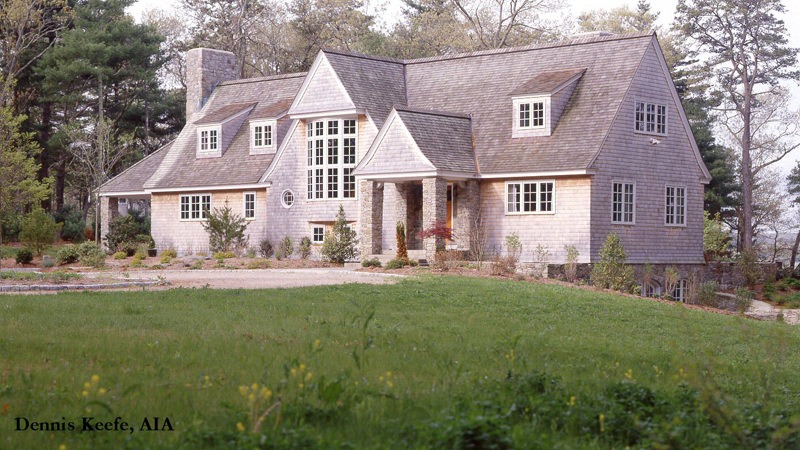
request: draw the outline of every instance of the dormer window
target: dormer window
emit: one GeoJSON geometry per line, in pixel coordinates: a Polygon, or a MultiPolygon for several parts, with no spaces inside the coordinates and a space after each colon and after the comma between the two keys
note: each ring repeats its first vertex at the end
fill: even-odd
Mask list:
{"type": "Polygon", "coordinates": [[[211,157],[220,156],[221,126],[211,126],[209,127],[198,127],[198,137],[197,151],[198,157],[211,157]]]}
{"type": "Polygon", "coordinates": [[[667,135],[667,106],[659,104],[637,101],[635,104],[635,132],[663,135],[667,135]]]}
{"type": "Polygon", "coordinates": [[[259,154],[270,153],[275,150],[275,138],[276,120],[271,120],[267,121],[250,122],[250,154],[259,154]]]}
{"type": "Polygon", "coordinates": [[[514,98],[513,102],[515,114],[513,128],[513,137],[546,136],[550,136],[550,106],[551,100],[549,96],[540,96],[536,97],[526,97],[514,98]]]}

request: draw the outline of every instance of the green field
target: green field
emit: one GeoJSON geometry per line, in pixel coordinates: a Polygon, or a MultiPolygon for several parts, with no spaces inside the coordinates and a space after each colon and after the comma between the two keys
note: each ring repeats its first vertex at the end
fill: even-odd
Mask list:
{"type": "Polygon", "coordinates": [[[685,307],[559,286],[484,279],[434,276],[406,280],[396,285],[358,285],[258,291],[179,290],[126,293],[70,293],[51,296],[0,296],[0,449],[115,448],[625,448],[798,448],[800,444],[800,328],[696,311],[685,307]],[[134,430],[114,431],[117,416],[134,430]],[[86,416],[93,431],[81,431],[86,416]]]}

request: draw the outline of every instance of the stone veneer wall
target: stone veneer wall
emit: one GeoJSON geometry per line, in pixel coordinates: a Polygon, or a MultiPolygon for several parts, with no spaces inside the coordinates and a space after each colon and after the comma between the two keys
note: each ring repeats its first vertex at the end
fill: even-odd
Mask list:
{"type": "MultiPolygon", "coordinates": [[[[423,230],[426,230],[434,226],[437,222],[444,223],[446,218],[446,202],[447,182],[442,178],[423,178],[423,230]]],[[[424,240],[424,247],[427,261],[434,261],[437,248],[444,246],[444,240],[438,237],[429,237],[424,240]]]]}
{"type": "Polygon", "coordinates": [[[200,110],[203,100],[208,97],[219,82],[236,79],[236,57],[232,52],[205,48],[196,48],[188,51],[186,55],[186,79],[187,83],[186,102],[186,114],[187,122],[191,121],[192,115],[200,110]]]}
{"type": "Polygon", "coordinates": [[[360,207],[359,234],[359,247],[360,257],[363,261],[368,255],[375,254],[380,254],[382,250],[382,224],[384,189],[384,184],[379,182],[366,180],[361,180],[359,185],[360,207]]]}
{"type": "Polygon", "coordinates": [[[114,197],[101,197],[100,200],[100,240],[102,248],[109,250],[106,243],[106,238],[107,234],[110,229],[110,224],[115,218],[119,216],[119,207],[118,198],[114,197]]]}

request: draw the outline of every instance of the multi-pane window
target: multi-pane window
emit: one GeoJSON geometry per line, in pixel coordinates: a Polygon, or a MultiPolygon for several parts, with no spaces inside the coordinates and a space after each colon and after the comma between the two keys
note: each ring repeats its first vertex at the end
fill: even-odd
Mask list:
{"type": "Polygon", "coordinates": [[[324,239],[324,226],[314,226],[312,230],[312,242],[316,244],[320,244],[323,243],[324,239]]]}
{"type": "Polygon", "coordinates": [[[284,190],[281,196],[281,203],[284,208],[289,208],[293,205],[294,201],[294,193],[290,190],[284,190]]]}
{"type": "Polygon", "coordinates": [[[244,194],[244,215],[245,219],[251,219],[255,218],[255,204],[256,194],[253,192],[248,192],[244,194]]]}
{"type": "Polygon", "coordinates": [[[544,101],[534,101],[532,102],[522,102],[518,104],[518,128],[522,129],[529,128],[540,128],[545,126],[545,105],[544,101]]]}
{"type": "Polygon", "coordinates": [[[685,302],[688,289],[688,283],[687,279],[679,279],[672,294],[672,298],[677,301],[685,302]]]}
{"type": "Polygon", "coordinates": [[[635,187],[634,183],[628,182],[613,182],[612,197],[612,222],[630,224],[634,223],[635,219],[634,211],[635,193],[635,187]]]}
{"type": "Polygon", "coordinates": [[[307,177],[308,199],[319,199],[356,198],[355,177],[353,173],[356,163],[356,145],[357,127],[355,119],[324,119],[307,123],[307,177]]]}
{"type": "Polygon", "coordinates": [[[552,213],[554,210],[554,181],[527,181],[523,182],[510,182],[506,184],[507,204],[507,213],[552,213]]]}
{"type": "Polygon", "coordinates": [[[219,138],[217,129],[207,129],[203,130],[200,130],[199,137],[199,147],[200,151],[209,152],[218,150],[219,146],[219,138]]]}
{"type": "Polygon", "coordinates": [[[193,195],[180,195],[180,216],[182,220],[199,220],[207,218],[207,214],[211,207],[211,194],[195,194],[193,195]]]}
{"type": "Polygon", "coordinates": [[[664,105],[642,102],[636,102],[635,107],[635,131],[639,132],[660,134],[664,136],[667,132],[667,107],[664,105]]]}
{"type": "Polygon", "coordinates": [[[667,185],[665,189],[665,225],[685,225],[685,188],[678,186],[671,186],[667,185]]]}
{"type": "Polygon", "coordinates": [[[273,137],[272,130],[272,125],[262,124],[256,124],[252,126],[253,134],[253,147],[257,148],[262,147],[267,147],[272,146],[273,137]]]}

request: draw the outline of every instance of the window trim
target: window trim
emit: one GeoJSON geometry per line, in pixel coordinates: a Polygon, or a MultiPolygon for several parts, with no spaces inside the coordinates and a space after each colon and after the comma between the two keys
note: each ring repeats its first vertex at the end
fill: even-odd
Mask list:
{"type": "MultiPolygon", "coordinates": [[[[636,181],[612,179],[611,200],[611,206],[610,210],[611,216],[611,223],[617,225],[636,225],[636,215],[637,193],[636,181]],[[614,184],[619,184],[623,185],[623,196],[624,194],[624,186],[628,184],[633,185],[632,212],[631,210],[632,220],[630,221],[624,221],[624,209],[622,212],[623,221],[618,221],[614,220],[614,184]]],[[[623,205],[625,204],[623,199],[623,205]]]]}
{"type": "Polygon", "coordinates": [[[243,216],[245,220],[249,220],[251,221],[256,219],[256,215],[257,193],[254,191],[244,191],[243,194],[243,216]],[[248,194],[253,196],[252,207],[252,216],[250,217],[247,216],[248,210],[248,203],[247,198],[248,194]]]}
{"type": "Polygon", "coordinates": [[[654,101],[649,101],[637,99],[634,99],[633,118],[633,127],[634,133],[638,134],[662,136],[668,136],[669,128],[669,106],[665,103],[658,103],[654,101]],[[646,116],[647,114],[646,110],[648,105],[652,105],[657,109],[654,118],[654,131],[647,131],[647,124],[648,124],[646,116]],[[637,127],[639,122],[637,116],[637,106],[640,104],[644,105],[645,111],[645,118],[642,122],[644,125],[644,129],[638,131],[637,127]],[[658,132],[658,107],[664,107],[664,132],[658,132]]]}
{"type": "Polygon", "coordinates": [[[359,129],[359,120],[357,116],[341,116],[337,117],[322,117],[305,120],[306,134],[306,152],[312,151],[312,155],[306,154],[306,200],[311,202],[326,201],[346,201],[358,199],[358,185],[353,172],[358,163],[359,129]],[[335,136],[337,143],[337,163],[333,164],[329,163],[329,141],[333,139],[329,136],[335,136]],[[345,139],[353,139],[353,163],[345,163],[345,139]],[[352,196],[345,197],[345,170],[349,170],[353,181],[352,196]],[[336,170],[336,197],[331,197],[329,187],[332,168],[336,170]],[[345,134],[345,121],[353,121],[355,126],[354,134],[345,134]],[[322,123],[322,134],[312,133],[312,126],[318,123],[322,123]],[[337,134],[329,135],[329,126],[332,121],[336,121],[337,134]],[[322,141],[321,158],[316,154],[316,140],[322,141]],[[317,190],[317,186],[321,186],[321,190],[317,190]],[[318,158],[322,163],[317,163],[318,158]],[[321,195],[317,197],[319,191],[321,195]]]}
{"type": "Polygon", "coordinates": [[[286,189],[282,191],[280,198],[281,206],[286,209],[288,209],[292,207],[296,201],[296,196],[292,190],[290,189],[286,189]],[[287,203],[285,200],[285,197],[287,193],[291,195],[292,197],[291,203],[287,203]]]}
{"type": "MultiPolygon", "coordinates": [[[[685,185],[675,184],[665,184],[664,191],[664,226],[670,227],[683,228],[687,226],[686,208],[687,198],[687,194],[686,196],[687,189],[685,185]],[[683,198],[682,209],[682,223],[668,223],[667,203],[668,197],[667,192],[669,188],[678,189],[682,189],[683,191],[682,200],[683,198]]],[[[677,208],[677,202],[674,207],[677,208]]],[[[677,212],[675,214],[677,217],[677,212]]],[[[677,198],[677,195],[674,197],[677,198]]]]}
{"type": "Polygon", "coordinates": [[[552,111],[551,104],[551,96],[536,96],[516,97],[512,99],[513,110],[512,137],[543,136],[549,136],[551,133],[551,115],[552,111]],[[533,125],[533,104],[541,102],[543,106],[542,119],[542,125],[537,126],[533,125]],[[520,126],[520,111],[521,105],[530,105],[529,111],[531,126],[520,126]]]}
{"type": "MultiPolygon", "coordinates": [[[[504,183],[504,198],[503,196],[505,215],[556,215],[556,192],[557,188],[555,179],[545,179],[543,180],[509,180],[504,183]],[[549,211],[541,211],[541,199],[536,199],[537,211],[509,211],[509,186],[513,184],[519,184],[520,188],[524,184],[537,184],[536,196],[541,192],[540,185],[550,183],[552,184],[552,198],[550,199],[551,207],[549,211]]],[[[519,205],[521,210],[523,202],[521,198],[519,205]]]]}
{"type": "Polygon", "coordinates": [[[312,244],[316,245],[320,245],[323,244],[325,235],[326,227],[325,225],[319,224],[312,224],[311,231],[311,240],[312,244]],[[317,239],[316,229],[321,229],[322,231],[322,239],[318,240],[317,239]]]}
{"type": "Polygon", "coordinates": [[[250,122],[249,130],[249,140],[250,154],[257,154],[268,153],[277,147],[276,140],[277,121],[273,119],[274,120],[257,120],[250,122]],[[256,145],[255,138],[255,132],[257,127],[270,127],[269,138],[269,144],[264,143],[266,140],[267,135],[265,133],[262,137],[262,145],[256,145]]]}
{"type": "Polygon", "coordinates": [[[222,129],[221,125],[213,125],[211,126],[203,126],[197,128],[197,154],[205,156],[219,154],[221,151],[222,129]],[[209,133],[209,148],[204,150],[202,147],[203,137],[203,133],[209,133]],[[211,132],[216,132],[216,147],[211,149],[210,134],[211,132]]]}
{"type": "Polygon", "coordinates": [[[673,299],[678,302],[685,303],[686,301],[686,297],[688,293],[688,280],[685,278],[680,278],[676,284],[674,291],[670,294],[673,299]],[[679,293],[681,295],[675,295],[679,293]]]}
{"type": "Polygon", "coordinates": [[[207,216],[204,217],[204,209],[201,208],[203,203],[202,198],[206,196],[208,197],[208,203],[209,207],[207,211],[211,211],[213,207],[213,195],[208,191],[207,193],[199,193],[179,194],[179,207],[178,209],[179,221],[184,222],[199,222],[207,220],[207,216]],[[191,218],[192,208],[192,197],[199,197],[200,213],[200,218],[191,218]],[[189,206],[188,213],[189,217],[185,218],[183,216],[183,198],[189,198],[189,206]]]}

